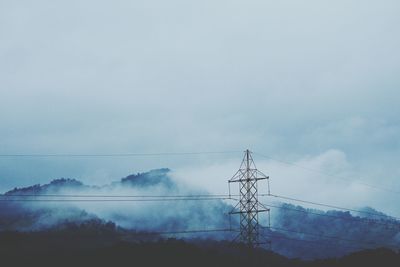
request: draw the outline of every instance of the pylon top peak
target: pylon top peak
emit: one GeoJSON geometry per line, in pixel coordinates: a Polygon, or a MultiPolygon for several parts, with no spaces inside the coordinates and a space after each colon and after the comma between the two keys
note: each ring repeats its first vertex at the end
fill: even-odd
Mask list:
{"type": "Polygon", "coordinates": [[[255,164],[252,156],[252,152],[248,149],[247,148],[244,152],[244,156],[239,169],[235,174],[229,181],[230,182],[238,182],[244,180],[244,179],[249,180],[254,180],[252,179],[259,180],[266,179],[270,178],[258,170],[255,164]]]}

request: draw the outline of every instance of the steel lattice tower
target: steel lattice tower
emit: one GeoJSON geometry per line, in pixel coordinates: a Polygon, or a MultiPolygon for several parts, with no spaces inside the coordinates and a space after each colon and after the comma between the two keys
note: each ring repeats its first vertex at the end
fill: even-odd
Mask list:
{"type": "MultiPolygon", "coordinates": [[[[228,182],[229,184],[235,182],[239,183],[239,196],[240,198],[238,203],[230,213],[231,214],[240,214],[240,234],[234,239],[245,244],[250,247],[254,247],[264,243],[265,242],[260,242],[259,221],[258,213],[263,212],[270,212],[265,207],[261,206],[258,200],[258,181],[267,179],[268,183],[268,194],[269,192],[269,177],[257,170],[250,151],[246,149],[245,154],[239,169],[233,177],[228,182]]],[[[229,187],[229,193],[230,191],[230,185],[229,187]]]]}

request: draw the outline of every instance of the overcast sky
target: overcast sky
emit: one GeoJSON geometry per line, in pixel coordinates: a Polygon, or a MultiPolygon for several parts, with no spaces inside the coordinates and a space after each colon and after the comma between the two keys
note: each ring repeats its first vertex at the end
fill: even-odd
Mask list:
{"type": "MultiPolygon", "coordinates": [[[[354,181],[360,177],[367,182],[400,191],[400,104],[400,4],[399,0],[273,1],[164,0],[124,1],[75,0],[65,1],[0,1],[0,154],[69,153],[129,153],[251,150],[303,166],[350,179],[350,183],[309,173],[303,169],[254,156],[275,180],[276,189],[294,196],[310,195],[307,183],[315,184],[314,193],[334,203],[333,193],[342,192],[341,202],[355,205],[371,202],[378,208],[395,211],[400,195],[365,187],[354,181]]],[[[0,158],[0,192],[13,187],[47,182],[57,177],[76,177],[89,184],[106,183],[134,172],[163,167],[173,168],[175,177],[213,189],[217,179],[221,185],[215,187],[221,190],[240,163],[241,153],[204,156],[94,159],[90,158],[40,159],[0,158]]]]}

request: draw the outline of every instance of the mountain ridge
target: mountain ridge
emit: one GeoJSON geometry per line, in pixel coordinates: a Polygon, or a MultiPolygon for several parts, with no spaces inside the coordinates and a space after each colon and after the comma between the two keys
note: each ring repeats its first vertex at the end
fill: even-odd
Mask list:
{"type": "MultiPolygon", "coordinates": [[[[147,202],[120,202],[116,203],[104,202],[100,205],[96,203],[75,201],[61,202],[53,201],[61,198],[50,197],[50,202],[0,202],[0,231],[39,231],[55,230],[65,227],[77,227],[111,223],[123,231],[143,233],[150,232],[179,231],[188,231],[200,229],[225,229],[230,227],[239,228],[238,217],[229,217],[228,213],[234,208],[230,203],[220,200],[194,201],[176,201],[172,202],[165,199],[161,201],[147,202]]],[[[379,246],[394,247],[400,247],[400,223],[384,216],[378,218],[367,214],[358,217],[347,211],[330,210],[324,211],[306,208],[288,203],[279,203],[272,211],[272,225],[275,229],[262,228],[261,233],[272,240],[274,244],[274,251],[289,257],[297,257],[310,259],[340,256],[356,251],[361,248],[374,248],[379,246]],[[355,245],[344,240],[360,240],[355,245]],[[336,239],[328,237],[341,237],[336,239]]],[[[179,194],[184,195],[199,194],[197,190],[181,186],[172,179],[169,169],[165,168],[129,175],[109,184],[101,186],[87,185],[75,179],[67,178],[55,179],[44,185],[35,185],[11,190],[2,196],[8,198],[19,197],[39,200],[49,194],[128,195],[170,195],[179,194]]],[[[189,240],[213,239],[218,240],[230,240],[234,238],[234,232],[199,233],[185,234],[182,238],[189,240]]],[[[267,225],[267,221],[260,219],[261,224],[267,225]]],[[[372,213],[370,208],[365,209],[372,213]]]]}

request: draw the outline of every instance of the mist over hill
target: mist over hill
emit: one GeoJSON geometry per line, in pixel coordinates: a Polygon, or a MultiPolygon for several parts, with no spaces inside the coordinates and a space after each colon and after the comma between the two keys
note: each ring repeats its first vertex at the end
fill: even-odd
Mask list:
{"type": "MultiPolygon", "coordinates": [[[[43,232],[49,231],[82,230],[86,232],[106,232],[116,240],[129,236],[134,240],[148,240],[152,238],[131,234],[154,232],[177,231],[186,231],[202,229],[217,229],[238,228],[238,217],[228,218],[235,202],[218,199],[169,201],[165,198],[160,201],[115,201],[86,201],[88,198],[67,198],[73,195],[108,196],[112,195],[127,196],[137,195],[146,196],[162,195],[167,196],[208,194],[189,186],[176,183],[169,175],[170,169],[158,169],[143,173],[133,174],[106,185],[86,185],[74,179],[60,178],[43,185],[34,185],[22,188],[15,188],[2,195],[0,214],[0,231],[43,232]]],[[[324,211],[306,208],[287,203],[278,203],[278,208],[272,209],[271,229],[262,228],[262,235],[267,240],[272,241],[272,250],[288,257],[310,259],[342,256],[352,252],[368,248],[386,247],[395,249],[400,247],[400,223],[392,218],[378,215],[385,215],[367,207],[363,216],[341,211],[333,210],[324,211]]],[[[207,240],[232,240],[237,232],[223,232],[201,233],[196,232],[183,235],[171,234],[163,237],[173,236],[197,243],[207,240]]],[[[267,226],[266,220],[261,220],[263,226],[267,226]]],[[[163,235],[156,235],[157,239],[163,235]]]]}

